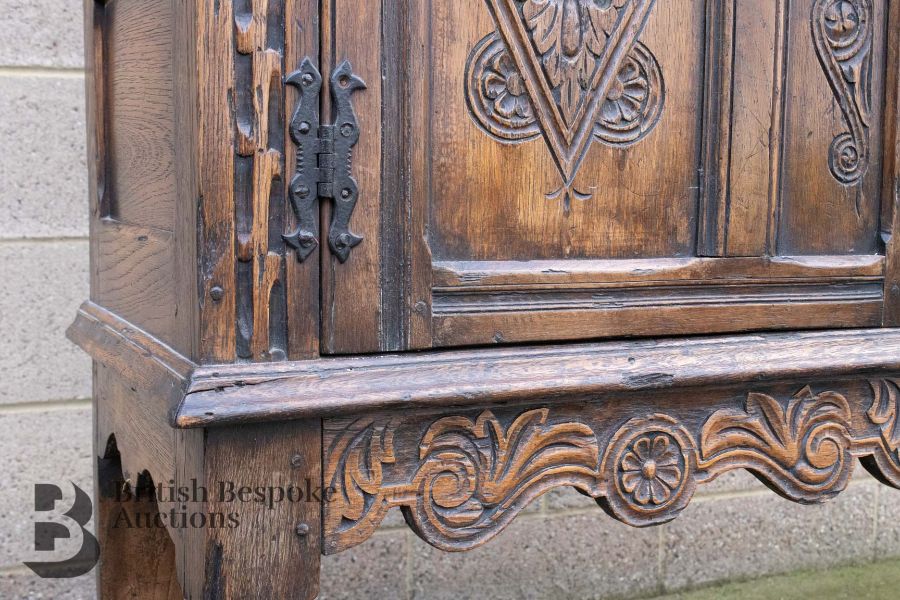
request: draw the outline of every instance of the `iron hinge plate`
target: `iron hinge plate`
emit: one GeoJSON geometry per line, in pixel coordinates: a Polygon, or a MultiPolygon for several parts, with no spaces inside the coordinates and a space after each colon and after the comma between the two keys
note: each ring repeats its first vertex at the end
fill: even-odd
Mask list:
{"type": "Polygon", "coordinates": [[[318,200],[333,199],[332,217],[328,232],[328,242],[332,252],[342,264],[349,258],[351,250],[362,242],[363,238],[352,233],[348,226],[359,196],[358,184],[352,175],[352,150],[359,140],[359,124],[350,99],[353,93],[366,87],[364,81],[353,73],[351,64],[347,60],[335,69],[330,80],[330,89],[333,102],[334,124],[320,125],[319,104],[323,78],[311,59],[305,57],[299,69],[288,76],[284,82],[298,89],[299,97],[290,125],[290,135],[297,147],[295,173],[289,186],[289,196],[298,227],[293,232],[284,236],[285,242],[295,251],[301,263],[311,255],[319,244],[318,218],[318,200]]]}

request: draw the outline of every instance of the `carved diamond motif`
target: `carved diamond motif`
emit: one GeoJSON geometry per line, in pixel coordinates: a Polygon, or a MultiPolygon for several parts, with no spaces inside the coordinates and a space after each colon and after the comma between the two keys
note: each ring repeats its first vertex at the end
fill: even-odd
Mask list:
{"type": "Polygon", "coordinates": [[[542,134],[551,150],[563,181],[562,188],[547,195],[552,198],[563,197],[567,210],[572,196],[583,200],[592,196],[575,190],[573,181],[593,137],[612,144],[632,143],[652,129],[661,113],[663,94],[661,73],[654,57],[638,40],[645,26],[655,0],[486,0],[499,32],[489,35],[474,48],[469,60],[467,83],[467,95],[473,115],[489,134],[508,142],[526,141],[542,134]]]}

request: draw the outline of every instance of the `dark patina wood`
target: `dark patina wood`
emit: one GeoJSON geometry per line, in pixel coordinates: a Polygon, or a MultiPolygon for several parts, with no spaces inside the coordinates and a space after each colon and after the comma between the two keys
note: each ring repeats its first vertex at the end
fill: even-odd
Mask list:
{"type": "MultiPolygon", "coordinates": [[[[319,557],[363,542],[392,508],[400,508],[419,537],[444,550],[467,550],[491,540],[536,497],[557,486],[575,486],[620,521],[643,527],[676,518],[699,486],[732,469],[749,469],[778,493],[801,504],[826,501],[845,488],[856,459],[886,484],[900,486],[900,279],[897,205],[900,174],[900,3],[883,0],[619,0],[468,0],[464,2],[255,0],[85,0],[92,291],[68,334],[94,358],[95,436],[99,486],[100,588],[104,597],[313,598],[318,594],[319,557]],[[194,513],[235,512],[241,527],[132,532],[111,527],[122,508],[101,488],[119,478],[131,489],[166,482],[331,488],[332,501],[262,506],[209,499],[189,502],[194,513]]],[[[126,509],[163,514],[178,504],[158,496],[126,509]]]]}
{"type": "Polygon", "coordinates": [[[325,507],[325,552],[337,553],[363,541],[375,530],[389,508],[400,507],[413,530],[427,543],[448,551],[463,551],[477,547],[495,536],[534,499],[554,487],[571,486],[594,498],[609,515],[638,528],[671,521],[688,505],[697,485],[708,482],[731,469],[748,469],[779,494],[794,502],[815,503],[830,499],[845,489],[857,456],[876,477],[895,486],[900,482],[896,428],[899,393],[896,380],[877,379],[842,383],[817,382],[797,390],[795,384],[768,387],[762,384],[678,393],[665,391],[628,397],[629,402],[547,403],[525,408],[426,412],[407,418],[392,412],[325,420],[326,482],[336,493],[325,507]]]}

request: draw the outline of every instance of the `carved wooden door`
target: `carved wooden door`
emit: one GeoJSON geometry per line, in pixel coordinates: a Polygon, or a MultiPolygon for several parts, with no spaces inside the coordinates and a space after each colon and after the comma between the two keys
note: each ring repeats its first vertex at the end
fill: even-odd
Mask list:
{"type": "Polygon", "coordinates": [[[344,262],[323,252],[323,352],[335,353],[627,336],[655,336],[756,330],[880,326],[885,320],[885,278],[893,264],[887,244],[892,230],[897,69],[895,4],[882,0],[461,0],[355,2],[334,0],[324,6],[323,72],[346,59],[368,86],[352,95],[361,134],[351,165],[360,192],[350,223],[351,233],[363,239],[344,262]]]}

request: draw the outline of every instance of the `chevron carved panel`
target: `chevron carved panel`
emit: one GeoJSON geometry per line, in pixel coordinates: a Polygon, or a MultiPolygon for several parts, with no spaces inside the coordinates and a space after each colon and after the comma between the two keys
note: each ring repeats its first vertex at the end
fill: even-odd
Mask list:
{"type": "Polygon", "coordinates": [[[638,141],[654,128],[662,112],[665,93],[660,66],[649,49],[638,41],[656,0],[486,0],[498,28],[474,46],[469,58],[466,79],[466,94],[472,116],[488,134],[505,143],[518,143],[543,137],[554,158],[562,180],[560,188],[547,194],[550,199],[561,198],[567,208],[573,197],[585,201],[592,196],[574,188],[574,179],[593,139],[613,145],[627,145],[638,141]]]}

